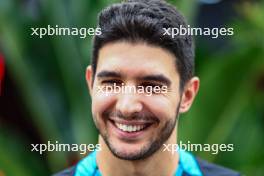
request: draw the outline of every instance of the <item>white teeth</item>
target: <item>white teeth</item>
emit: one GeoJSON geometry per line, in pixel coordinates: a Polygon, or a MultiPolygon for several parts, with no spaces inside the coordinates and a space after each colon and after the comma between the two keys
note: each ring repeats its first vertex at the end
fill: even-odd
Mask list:
{"type": "Polygon", "coordinates": [[[122,124],[115,122],[115,125],[121,130],[127,132],[133,132],[142,130],[146,125],[128,125],[122,124]]]}

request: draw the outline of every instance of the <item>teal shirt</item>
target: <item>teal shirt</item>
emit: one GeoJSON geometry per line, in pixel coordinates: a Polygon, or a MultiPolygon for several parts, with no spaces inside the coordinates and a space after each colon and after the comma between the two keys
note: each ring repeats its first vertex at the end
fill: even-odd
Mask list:
{"type": "MultiPolygon", "coordinates": [[[[192,176],[202,176],[201,170],[200,169],[198,165],[196,160],[192,154],[183,150],[179,150],[179,164],[174,176],[182,176],[183,172],[184,172],[192,176]]],[[[79,162],[77,165],[76,169],[75,174],[74,176],[101,176],[101,174],[98,168],[96,161],[96,156],[97,152],[93,152],[79,162]]]]}

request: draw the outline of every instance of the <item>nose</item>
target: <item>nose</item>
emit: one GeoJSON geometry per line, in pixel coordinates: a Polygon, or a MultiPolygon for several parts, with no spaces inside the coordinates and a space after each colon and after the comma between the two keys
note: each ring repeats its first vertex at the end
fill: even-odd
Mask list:
{"type": "Polygon", "coordinates": [[[116,105],[116,109],[121,112],[124,116],[129,117],[136,113],[140,113],[138,112],[142,111],[143,107],[142,103],[140,102],[139,97],[135,94],[123,94],[119,95],[116,105]]]}

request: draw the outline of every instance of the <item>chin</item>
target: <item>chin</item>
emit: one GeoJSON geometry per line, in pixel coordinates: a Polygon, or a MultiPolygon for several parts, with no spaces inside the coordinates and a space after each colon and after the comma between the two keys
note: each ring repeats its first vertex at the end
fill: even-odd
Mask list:
{"type": "Polygon", "coordinates": [[[141,160],[146,158],[150,156],[156,151],[156,147],[154,146],[149,143],[144,144],[136,143],[132,144],[132,143],[121,142],[111,141],[113,142],[108,142],[106,141],[108,147],[112,154],[118,158],[124,160],[141,160]]]}

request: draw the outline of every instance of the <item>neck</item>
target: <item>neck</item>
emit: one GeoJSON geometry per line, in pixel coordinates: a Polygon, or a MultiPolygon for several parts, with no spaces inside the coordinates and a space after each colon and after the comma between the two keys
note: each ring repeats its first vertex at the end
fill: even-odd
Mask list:
{"type": "MultiPolygon", "coordinates": [[[[103,176],[107,175],[108,176],[125,176],[123,175],[130,176],[134,175],[143,176],[148,176],[150,175],[155,176],[159,176],[161,175],[166,176],[170,176],[174,174],[178,166],[179,156],[177,152],[173,154],[166,150],[164,152],[164,146],[160,146],[162,147],[152,155],[146,159],[129,161],[130,160],[123,160],[116,157],[112,154],[108,147],[105,143],[101,136],[99,136],[99,142],[102,150],[98,152],[97,157],[97,162],[99,169],[103,176]]],[[[175,128],[172,134],[165,144],[176,144],[177,139],[176,130],[175,128]]]]}

